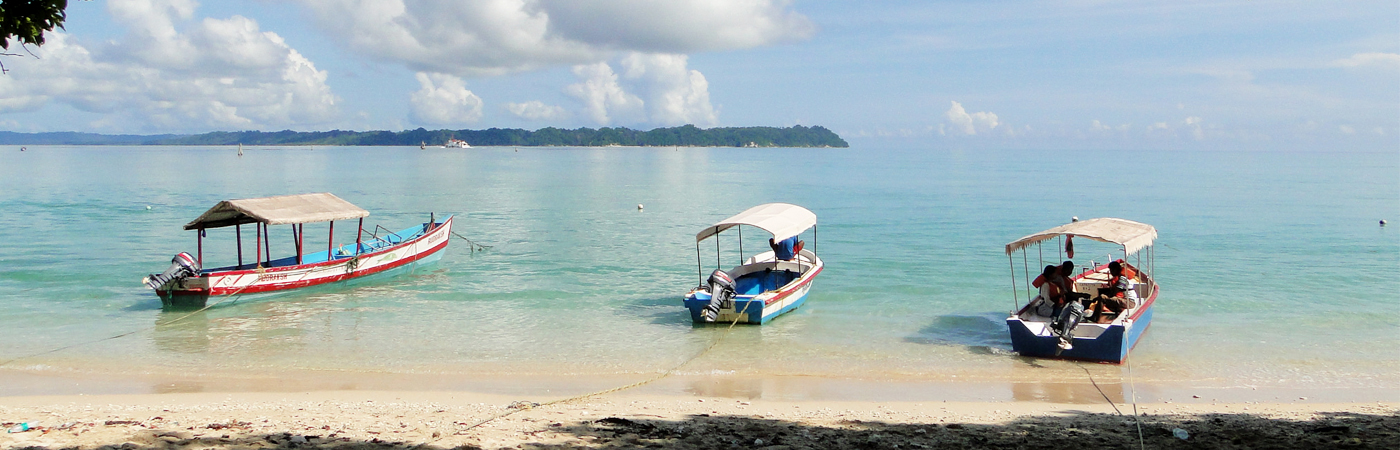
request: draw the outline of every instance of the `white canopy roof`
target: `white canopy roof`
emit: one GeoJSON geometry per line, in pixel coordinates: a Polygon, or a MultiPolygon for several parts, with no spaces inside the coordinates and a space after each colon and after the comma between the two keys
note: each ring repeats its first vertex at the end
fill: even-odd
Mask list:
{"type": "Polygon", "coordinates": [[[795,236],[816,225],[816,215],[803,207],[785,203],[769,203],[753,207],[704,229],[695,236],[697,242],[735,226],[740,225],[755,226],[772,234],[775,241],[786,239],[795,236]]]}
{"type": "Polygon", "coordinates": [[[273,225],[318,222],[368,217],[368,212],[330,193],[312,193],[261,198],[230,200],[222,201],[185,226],[186,230],[224,227],[239,224],[259,222],[273,225]]]}
{"type": "Polygon", "coordinates": [[[1122,245],[1128,255],[1152,244],[1157,236],[1155,228],[1147,224],[1116,218],[1096,218],[1067,224],[1024,237],[1006,245],[1005,252],[1009,254],[1032,244],[1060,236],[1083,237],[1099,241],[1122,245]]]}

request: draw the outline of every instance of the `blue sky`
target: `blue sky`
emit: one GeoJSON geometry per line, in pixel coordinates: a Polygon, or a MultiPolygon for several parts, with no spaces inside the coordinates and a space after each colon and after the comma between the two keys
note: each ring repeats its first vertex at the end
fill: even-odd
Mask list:
{"type": "Polygon", "coordinates": [[[1389,1],[1310,2],[1290,1],[955,1],[817,2],[762,0],[500,0],[486,1],[388,0],[100,0],[70,2],[66,30],[49,34],[49,44],[0,59],[10,72],[0,77],[0,131],[78,131],[114,134],[199,133],[218,130],[453,129],[627,126],[642,129],[691,123],[702,127],[822,125],[851,140],[919,140],[961,146],[1060,148],[1400,150],[1400,3],[1389,1]]]}

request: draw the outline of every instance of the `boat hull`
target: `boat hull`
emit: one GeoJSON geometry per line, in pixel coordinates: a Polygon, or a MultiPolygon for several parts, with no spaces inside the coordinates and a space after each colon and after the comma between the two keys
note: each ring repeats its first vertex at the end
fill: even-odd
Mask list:
{"type": "MultiPolygon", "coordinates": [[[[783,314],[801,307],[805,302],[813,282],[823,269],[821,260],[808,252],[804,252],[804,256],[809,256],[812,262],[811,266],[794,280],[785,284],[779,289],[754,295],[736,295],[733,300],[733,308],[721,310],[715,323],[729,324],[734,322],[748,324],[763,325],[783,314]]],[[[684,305],[689,310],[693,323],[708,323],[703,314],[705,307],[709,305],[711,297],[709,292],[697,289],[685,295],[684,305]]]]}
{"type": "Polygon", "coordinates": [[[309,264],[291,265],[258,269],[215,271],[207,272],[198,277],[188,278],[157,292],[166,307],[202,307],[210,298],[286,291],[344,281],[438,260],[450,240],[453,217],[449,217],[437,226],[418,236],[366,253],[309,264]]]}
{"type": "Polygon", "coordinates": [[[1052,334],[1044,322],[1022,320],[1019,316],[1012,315],[1007,320],[1014,351],[1022,356],[1120,363],[1127,357],[1129,351],[1134,347],[1151,323],[1159,290],[1155,288],[1144,304],[1127,319],[1107,326],[1095,324],[1082,324],[1076,330],[1076,336],[1073,340],[1071,349],[1060,351],[1058,347],[1059,338],[1052,334]],[[1082,331],[1099,331],[1091,329],[1097,327],[1103,330],[1095,335],[1081,336],[1082,331]]]}

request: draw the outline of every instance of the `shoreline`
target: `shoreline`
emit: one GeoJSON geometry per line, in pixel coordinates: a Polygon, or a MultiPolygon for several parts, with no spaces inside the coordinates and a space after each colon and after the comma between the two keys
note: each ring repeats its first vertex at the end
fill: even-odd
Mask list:
{"type": "MultiPolygon", "coordinates": [[[[1026,402],[1064,404],[1151,403],[1361,403],[1382,399],[1400,399],[1400,386],[1341,386],[1325,383],[1261,386],[1221,380],[1132,380],[1106,373],[1115,367],[1103,367],[1098,375],[1043,379],[1003,378],[933,374],[922,377],[894,376],[852,377],[800,375],[759,375],[739,373],[676,373],[624,390],[623,394],[668,397],[694,396],[746,400],[788,401],[929,402],[1026,402]]],[[[195,373],[179,376],[166,373],[125,374],[87,373],[0,369],[0,399],[42,396],[80,396],[190,394],[229,395],[304,392],[369,392],[402,391],[406,385],[417,391],[472,395],[498,395],[545,398],[574,396],[610,390],[655,378],[660,372],[624,374],[429,374],[288,370],[273,374],[221,374],[195,373]]]]}
{"type": "MultiPolygon", "coordinates": [[[[787,446],[791,448],[869,447],[883,448],[1043,446],[1057,441],[1109,445],[1136,445],[1139,439],[1131,408],[1116,410],[1108,404],[1033,402],[806,401],[748,400],[703,396],[673,396],[623,392],[540,406],[531,403],[552,400],[512,395],[407,391],[320,391],[265,393],[198,393],[7,397],[0,407],[0,421],[8,428],[21,421],[37,422],[37,429],[0,435],[2,447],[95,448],[109,445],[130,448],[332,447],[395,448],[593,448],[602,446],[692,448],[787,446]]],[[[1395,401],[1330,403],[1138,403],[1144,443],[1154,447],[1169,445],[1323,448],[1341,445],[1390,448],[1400,445],[1400,412],[1395,401]],[[1188,434],[1186,442],[1178,443],[1177,428],[1188,434]]]]}

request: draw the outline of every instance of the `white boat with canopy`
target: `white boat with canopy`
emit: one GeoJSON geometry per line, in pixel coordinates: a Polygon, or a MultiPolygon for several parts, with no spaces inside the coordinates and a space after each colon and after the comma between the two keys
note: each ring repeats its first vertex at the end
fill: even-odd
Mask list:
{"type": "Polygon", "coordinates": [[[784,203],[771,203],[756,206],[703,229],[696,234],[697,273],[701,284],[685,295],[684,303],[696,323],[731,322],[763,324],[784,313],[800,307],[805,301],[813,280],[823,269],[824,265],[814,252],[816,241],[816,215],[803,207],[784,203]],[[737,230],[739,265],[724,271],[720,234],[731,229],[737,230]],[[745,258],[743,231],[745,226],[761,230],[771,235],[766,250],[745,258]],[[705,279],[701,242],[712,238],[715,242],[715,270],[705,279]],[[807,248],[800,235],[811,229],[813,247],[807,248]]]}
{"type": "Polygon", "coordinates": [[[350,279],[416,263],[435,261],[447,245],[451,231],[452,215],[439,222],[430,214],[429,222],[396,232],[384,229],[385,234],[379,235],[380,226],[366,234],[363,224],[369,212],[329,193],[304,194],[222,201],[184,226],[185,230],[197,230],[197,253],[178,253],[165,273],[148,275],[143,282],[161,297],[166,306],[202,306],[209,297],[286,290],[350,279]],[[208,229],[234,227],[236,248],[236,265],[204,269],[204,238],[208,229]],[[290,235],[295,254],[277,259],[271,259],[270,225],[291,225],[290,235]],[[329,222],[325,251],[312,252],[306,247],[304,224],[329,222]],[[354,243],[336,246],[335,221],[358,219],[354,243]],[[250,224],[254,227],[254,249],[251,260],[245,260],[243,226],[250,224]]]}
{"type": "Polygon", "coordinates": [[[1119,363],[1124,359],[1150,324],[1159,289],[1154,276],[1153,244],[1157,236],[1157,230],[1150,225],[1118,218],[1096,218],[1062,225],[1018,239],[1005,245],[1012,272],[1014,311],[1007,320],[1014,351],[1024,356],[1065,358],[1119,363]],[[1103,264],[1092,260],[1083,270],[1073,271],[1074,238],[1086,239],[1116,245],[1103,264]],[[1049,242],[1055,247],[1049,256],[1042,247],[1049,242]],[[1022,291],[1027,299],[1022,305],[1022,291]]]}

